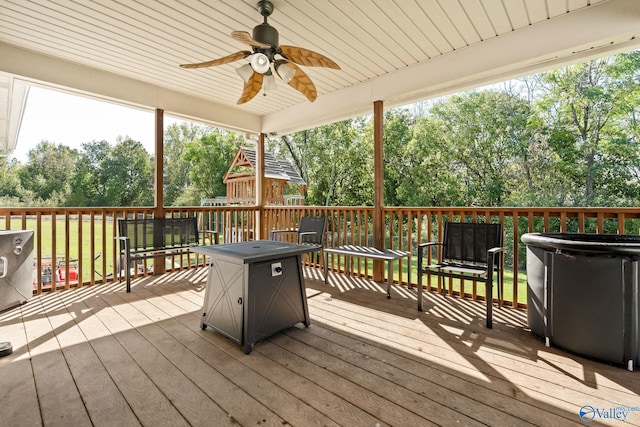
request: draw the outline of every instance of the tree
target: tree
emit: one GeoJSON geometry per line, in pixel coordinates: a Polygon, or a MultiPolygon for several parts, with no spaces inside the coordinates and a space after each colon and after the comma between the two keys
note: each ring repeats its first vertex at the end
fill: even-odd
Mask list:
{"type": "MultiPolygon", "coordinates": [[[[398,206],[402,205],[402,199],[398,196],[398,191],[409,169],[412,157],[409,147],[409,142],[412,138],[412,131],[415,124],[415,118],[405,109],[393,109],[388,111],[384,115],[383,129],[384,135],[383,142],[384,150],[384,201],[385,205],[394,206],[398,206]]],[[[371,129],[366,135],[373,135],[373,129],[371,129]]]]}
{"type": "Polygon", "coordinates": [[[235,134],[215,129],[199,139],[185,143],[186,150],[183,158],[190,166],[190,176],[194,189],[188,192],[191,204],[199,204],[199,199],[226,195],[226,187],[223,182],[223,178],[229,167],[237,150],[243,142],[242,138],[235,134]]]}
{"type": "Polygon", "coordinates": [[[140,142],[132,140],[128,137],[118,137],[116,145],[111,148],[109,155],[102,164],[105,181],[105,196],[112,206],[152,206],[154,198],[153,167],[151,158],[140,142]]]}
{"type": "Polygon", "coordinates": [[[408,160],[407,168],[396,191],[400,205],[409,206],[454,206],[460,203],[464,196],[464,189],[453,168],[448,167],[454,160],[444,144],[444,137],[445,129],[442,122],[430,116],[417,118],[412,134],[412,138],[407,144],[408,160]]]}
{"type": "Polygon", "coordinates": [[[106,141],[94,141],[82,144],[82,151],[76,163],[73,181],[74,190],[68,199],[68,204],[76,206],[153,206],[154,195],[153,168],[152,159],[141,143],[128,137],[118,137],[116,145],[112,146],[106,141]]]}
{"type": "Polygon", "coordinates": [[[21,204],[20,200],[25,194],[20,181],[20,172],[22,165],[15,159],[4,157],[0,157],[0,203],[4,206],[13,206],[21,204]]]}
{"type": "Polygon", "coordinates": [[[635,52],[634,54],[596,60],[559,69],[541,75],[541,80],[547,85],[547,92],[536,105],[548,128],[549,144],[558,158],[558,170],[571,185],[570,192],[564,202],[570,205],[596,206],[606,204],[620,205],[637,202],[638,184],[633,170],[637,164],[638,140],[629,136],[628,130],[633,131],[633,126],[628,126],[635,116],[631,111],[638,111],[631,104],[638,105],[637,81],[632,78],[640,69],[635,52]]]}
{"type": "Polygon", "coordinates": [[[192,184],[190,176],[191,163],[184,160],[186,152],[186,144],[197,140],[207,133],[213,132],[213,129],[200,126],[192,123],[183,122],[180,124],[173,124],[166,129],[164,139],[164,197],[165,205],[174,205],[181,204],[191,199],[189,188],[192,184]]]}
{"type": "Polygon", "coordinates": [[[82,144],[80,153],[75,165],[75,172],[72,183],[74,190],[69,196],[66,204],[69,206],[110,206],[111,202],[106,194],[107,190],[107,182],[109,178],[105,172],[104,164],[111,154],[111,146],[106,140],[100,141],[93,141],[82,144]]]}
{"type": "Polygon", "coordinates": [[[372,146],[367,138],[366,118],[358,118],[335,123],[285,136],[280,139],[280,147],[274,140],[269,148],[274,154],[282,156],[287,153],[291,153],[291,157],[284,155],[288,159],[293,158],[308,186],[305,203],[309,205],[345,205],[350,206],[371,205],[373,201],[372,146]]]}
{"type": "Polygon", "coordinates": [[[42,200],[44,204],[59,205],[63,204],[71,190],[71,184],[74,172],[74,166],[78,156],[78,151],[63,145],[59,145],[46,141],[42,141],[34,148],[29,151],[27,164],[21,169],[19,174],[22,187],[26,190],[32,191],[36,199],[42,200]]]}
{"type": "MultiPolygon", "coordinates": [[[[528,142],[526,127],[529,114],[527,103],[523,100],[500,91],[482,91],[456,95],[434,104],[430,112],[431,117],[435,122],[429,126],[439,134],[440,141],[426,141],[427,146],[440,152],[440,180],[452,191],[452,178],[458,181],[457,200],[450,200],[457,205],[480,206],[500,206],[507,200],[512,190],[516,188],[514,171],[518,166],[518,156],[522,151],[522,146],[528,142]]],[[[438,191],[437,187],[432,187],[432,191],[438,191]]]]}

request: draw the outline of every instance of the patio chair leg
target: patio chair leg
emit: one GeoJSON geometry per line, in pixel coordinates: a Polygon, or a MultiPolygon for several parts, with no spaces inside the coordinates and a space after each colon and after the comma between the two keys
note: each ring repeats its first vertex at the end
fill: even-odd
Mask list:
{"type": "Polygon", "coordinates": [[[328,253],[324,253],[324,250],[322,253],[323,261],[324,284],[328,284],[328,253]]]}
{"type": "Polygon", "coordinates": [[[486,285],[486,305],[487,303],[486,312],[486,326],[488,329],[492,329],[492,323],[493,301],[492,303],[493,295],[492,289],[493,287],[491,275],[487,280],[486,285]]]}
{"type": "Polygon", "coordinates": [[[130,253],[129,242],[125,240],[125,266],[124,266],[126,282],[126,292],[129,293],[131,292],[131,277],[130,268],[131,258],[130,253]]]}

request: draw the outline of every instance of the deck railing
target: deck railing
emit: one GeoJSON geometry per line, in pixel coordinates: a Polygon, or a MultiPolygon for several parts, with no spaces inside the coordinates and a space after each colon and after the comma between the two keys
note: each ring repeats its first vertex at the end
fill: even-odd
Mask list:
{"type": "MultiPolygon", "coordinates": [[[[154,209],[150,207],[138,207],[134,208],[0,208],[0,230],[34,230],[34,262],[33,275],[34,293],[38,294],[54,288],[59,289],[104,283],[119,279],[123,272],[118,254],[119,248],[115,238],[117,234],[116,220],[120,218],[152,218],[154,209]]],[[[197,216],[201,230],[225,230],[219,236],[219,242],[229,242],[253,239],[254,235],[256,209],[245,207],[190,207],[186,208],[165,208],[167,217],[197,216]]],[[[177,255],[167,259],[166,272],[194,266],[198,259],[195,255],[190,257],[177,255]]],[[[135,275],[148,274],[151,259],[133,269],[135,275]]],[[[202,240],[204,244],[214,243],[210,240],[202,240]]],[[[209,239],[205,233],[202,239],[209,239]]]]}
{"type": "MultiPolygon", "coordinates": [[[[526,248],[520,239],[523,234],[530,232],[570,232],[608,234],[638,234],[640,229],[640,208],[567,208],[523,207],[501,208],[443,207],[389,207],[384,209],[385,233],[385,248],[411,251],[416,254],[417,243],[443,239],[443,225],[446,221],[481,222],[499,223],[503,225],[505,253],[504,259],[505,273],[505,304],[513,306],[526,307],[526,248]]],[[[277,229],[295,226],[301,215],[327,215],[327,245],[331,247],[345,244],[360,245],[373,245],[373,207],[310,207],[267,207],[263,209],[266,226],[277,229]]],[[[484,299],[484,285],[471,280],[460,281],[450,280],[445,285],[447,292],[475,299],[484,299]]],[[[364,277],[372,277],[373,271],[370,260],[352,260],[351,270],[364,277]]],[[[331,254],[328,267],[332,270],[342,271],[344,263],[343,257],[331,254]]],[[[441,291],[440,284],[434,276],[425,282],[425,286],[441,291]]],[[[394,280],[408,277],[404,273],[408,266],[400,260],[401,275],[395,274],[394,280]]],[[[416,275],[412,274],[412,285],[416,285],[416,275]]],[[[430,254],[433,259],[439,255],[435,251],[430,254]]],[[[412,270],[415,274],[415,264],[412,270]]],[[[413,258],[414,265],[417,257],[413,258]]]]}
{"type": "MultiPolygon", "coordinates": [[[[505,299],[507,304],[522,307],[526,305],[525,245],[520,242],[521,235],[528,232],[572,232],[610,234],[638,234],[640,229],[640,208],[481,208],[459,207],[434,208],[420,207],[389,207],[384,209],[385,247],[416,252],[417,243],[442,239],[444,221],[474,221],[502,223],[504,232],[505,258],[505,299]]],[[[0,230],[34,230],[34,293],[40,293],[54,287],[64,289],[77,286],[99,284],[118,279],[121,273],[116,237],[118,228],[113,225],[118,218],[153,217],[153,208],[149,207],[132,208],[0,208],[0,230]]],[[[373,207],[266,206],[260,209],[253,206],[202,206],[198,207],[166,207],[165,212],[168,217],[197,216],[202,230],[218,230],[220,243],[253,240],[266,237],[269,230],[295,228],[302,215],[327,215],[327,246],[332,247],[344,244],[373,245],[373,207]]],[[[478,299],[483,299],[483,288],[471,280],[461,282],[451,280],[445,286],[448,292],[478,299]]],[[[167,260],[166,271],[194,267],[198,261],[197,257],[177,256],[167,260]]],[[[372,261],[352,259],[352,272],[365,277],[373,277],[372,261]]],[[[329,268],[333,271],[343,271],[345,259],[332,254],[329,258],[329,268]]],[[[406,284],[407,261],[400,261],[399,268],[403,271],[402,275],[395,274],[394,279],[401,277],[406,284]]],[[[148,265],[144,264],[135,269],[135,274],[147,274],[148,265]]],[[[432,289],[439,289],[435,279],[425,282],[432,289]]],[[[312,266],[319,266],[319,259],[309,258],[312,266]]],[[[412,286],[416,281],[416,275],[412,273],[412,286]]],[[[431,256],[438,257],[434,251],[431,256]]]]}

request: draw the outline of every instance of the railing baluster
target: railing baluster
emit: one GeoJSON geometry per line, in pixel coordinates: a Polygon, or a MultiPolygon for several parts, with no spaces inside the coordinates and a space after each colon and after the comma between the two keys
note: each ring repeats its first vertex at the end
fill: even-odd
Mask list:
{"type": "MultiPolygon", "coordinates": [[[[7,230],[34,229],[35,284],[34,292],[38,294],[49,289],[49,282],[43,287],[43,265],[51,260],[51,289],[55,290],[57,284],[62,284],[65,289],[76,285],[72,279],[71,261],[77,259],[77,285],[103,283],[118,279],[119,273],[118,244],[113,238],[117,236],[117,217],[152,217],[152,207],[113,208],[0,208],[0,224],[7,230]],[[56,281],[58,263],[65,280],[56,281]],[[87,239],[91,242],[85,247],[81,243],[87,239]]],[[[520,237],[523,232],[584,232],[637,233],[635,228],[640,217],[640,208],[526,208],[418,207],[404,208],[386,207],[384,213],[387,225],[385,240],[390,248],[413,251],[415,244],[429,240],[442,240],[443,221],[497,221],[502,224],[508,249],[502,261],[513,276],[507,286],[512,286],[513,294],[505,303],[524,306],[518,287],[518,277],[525,272],[517,268],[524,261],[520,237]]],[[[268,206],[260,209],[262,231],[267,234],[270,229],[296,227],[301,215],[326,215],[327,219],[328,247],[343,244],[371,245],[369,235],[372,229],[372,207],[268,206]]],[[[251,206],[203,206],[197,207],[164,207],[168,216],[179,217],[197,215],[208,218],[206,229],[216,228],[224,242],[259,238],[261,230],[256,230],[258,208],[251,206]]],[[[460,285],[460,292],[464,297],[479,298],[483,293],[472,279],[468,279],[463,283],[455,282],[455,290],[460,285]]],[[[354,274],[370,279],[373,273],[368,262],[353,259],[354,274]]],[[[332,254],[327,262],[330,270],[340,270],[343,259],[332,254]]],[[[189,257],[174,263],[176,269],[196,267],[189,257]]],[[[440,289],[441,283],[434,287],[428,276],[424,283],[427,290],[440,289]]],[[[398,265],[398,273],[411,266],[404,261],[398,265]]],[[[454,282],[447,284],[447,292],[454,292],[454,282]]],[[[312,266],[319,267],[319,262],[312,262],[312,266]]],[[[429,253],[429,262],[435,254],[429,253]]],[[[400,273],[399,282],[404,284],[400,273]]]]}

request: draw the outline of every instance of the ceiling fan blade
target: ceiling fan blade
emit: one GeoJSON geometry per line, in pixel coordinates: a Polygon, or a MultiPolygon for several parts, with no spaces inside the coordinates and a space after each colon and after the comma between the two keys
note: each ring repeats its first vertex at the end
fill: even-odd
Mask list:
{"type": "Polygon", "coordinates": [[[252,37],[248,32],[244,31],[232,31],[231,35],[233,39],[252,46],[267,49],[271,47],[270,45],[256,41],[252,37]]]}
{"type": "Polygon", "coordinates": [[[263,74],[258,73],[254,72],[247,82],[245,82],[243,92],[237,103],[239,105],[247,102],[254,98],[260,91],[262,87],[263,81],[263,74]]]}
{"type": "Polygon", "coordinates": [[[305,72],[299,67],[293,63],[290,62],[288,65],[292,66],[296,71],[295,76],[287,83],[292,87],[297,90],[301,93],[311,102],[315,101],[317,97],[317,92],[316,88],[314,84],[305,72]]]}
{"type": "Polygon", "coordinates": [[[323,67],[335,69],[341,69],[334,61],[319,53],[306,49],[293,46],[281,45],[279,48],[279,53],[286,58],[297,64],[306,66],[323,67]]]}
{"type": "Polygon", "coordinates": [[[201,68],[215,66],[230,63],[244,58],[253,52],[247,51],[240,51],[221,58],[213,60],[200,63],[188,64],[181,64],[180,67],[183,68],[201,68]]]}

